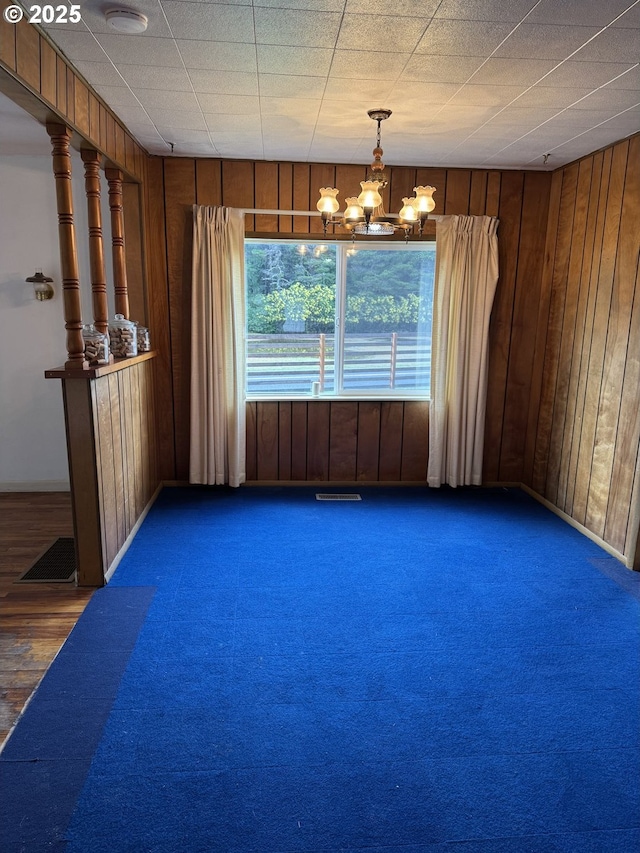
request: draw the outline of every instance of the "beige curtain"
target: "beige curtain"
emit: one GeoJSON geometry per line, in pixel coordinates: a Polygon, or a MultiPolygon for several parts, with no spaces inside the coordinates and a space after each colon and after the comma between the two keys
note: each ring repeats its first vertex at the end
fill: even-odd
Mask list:
{"type": "Polygon", "coordinates": [[[482,216],[443,216],[438,219],[436,227],[436,265],[433,314],[428,479],[429,486],[481,485],[486,402],[489,320],[498,278],[497,218],[482,216]]]}
{"type": "Polygon", "coordinates": [[[207,207],[194,205],[193,213],[192,305],[191,324],[191,378],[190,483],[238,486],[245,481],[245,327],[244,264],[244,214],[239,210],[222,207],[207,207]]]}

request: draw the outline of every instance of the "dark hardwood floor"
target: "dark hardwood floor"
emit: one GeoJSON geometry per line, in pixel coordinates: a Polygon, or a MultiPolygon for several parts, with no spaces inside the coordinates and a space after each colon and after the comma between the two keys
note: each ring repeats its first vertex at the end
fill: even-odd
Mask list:
{"type": "Polygon", "coordinates": [[[20,584],[14,583],[58,537],[73,536],[70,494],[65,492],[11,493],[0,493],[0,745],[3,744],[25,705],[75,624],[93,593],[92,589],[78,588],[72,583],[36,583],[20,584]]]}

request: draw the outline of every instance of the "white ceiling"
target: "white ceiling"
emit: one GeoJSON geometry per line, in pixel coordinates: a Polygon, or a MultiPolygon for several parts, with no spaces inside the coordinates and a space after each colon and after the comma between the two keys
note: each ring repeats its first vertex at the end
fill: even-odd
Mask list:
{"type": "Polygon", "coordinates": [[[146,14],[150,26],[142,35],[120,35],[109,30],[103,12],[119,5],[109,0],[82,0],[80,23],[45,27],[49,35],[149,152],[179,155],[317,162],[369,163],[376,129],[366,114],[369,108],[386,107],[394,113],[381,129],[387,164],[497,168],[554,168],[640,130],[640,0],[195,0],[137,0],[126,5],[146,14]]]}

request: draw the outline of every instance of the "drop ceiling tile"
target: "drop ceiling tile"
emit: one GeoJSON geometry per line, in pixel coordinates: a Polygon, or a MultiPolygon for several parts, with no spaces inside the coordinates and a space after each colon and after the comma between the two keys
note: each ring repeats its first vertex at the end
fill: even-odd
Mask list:
{"type": "Polygon", "coordinates": [[[510,128],[516,131],[522,132],[535,127],[558,114],[558,110],[553,108],[545,107],[531,107],[527,108],[515,106],[511,106],[493,115],[486,126],[489,129],[493,127],[499,128],[501,132],[508,133],[510,128]]]}
{"type": "Polygon", "coordinates": [[[100,84],[92,84],[97,92],[104,100],[108,104],[112,107],[135,107],[140,108],[140,103],[128,86],[104,86],[100,84]]]}
{"type": "Polygon", "coordinates": [[[256,48],[253,44],[230,42],[195,40],[185,40],[179,39],[176,43],[185,65],[189,69],[193,68],[220,71],[253,72],[257,70],[256,48]]]}
{"type": "Polygon", "coordinates": [[[435,18],[448,18],[456,20],[514,22],[518,22],[536,5],[536,0],[443,0],[435,13],[435,18]]]}
{"type": "Polygon", "coordinates": [[[378,17],[387,15],[391,12],[397,17],[414,17],[431,18],[440,4],[440,0],[422,0],[418,2],[414,0],[394,0],[393,4],[386,0],[347,0],[344,10],[347,14],[366,14],[378,17]]]}
{"type": "Polygon", "coordinates": [[[324,48],[301,48],[273,45],[275,46],[257,45],[258,69],[259,73],[267,73],[301,75],[312,74],[322,76],[328,74],[333,55],[333,50],[324,48]]]}
{"type": "Polygon", "coordinates": [[[106,61],[107,57],[101,45],[92,34],[86,31],[78,31],[58,30],[51,34],[52,39],[73,62],[75,64],[79,61],[106,61]]]}
{"type": "Polygon", "coordinates": [[[322,77],[266,74],[260,74],[259,79],[259,88],[261,97],[313,98],[321,98],[325,94],[326,78],[322,77]]]}
{"type": "Polygon", "coordinates": [[[520,85],[529,86],[534,84],[555,67],[556,60],[521,59],[491,57],[478,67],[469,82],[476,84],[499,85],[520,85]]]}
{"type": "Polygon", "coordinates": [[[264,159],[264,150],[261,142],[245,142],[239,139],[234,140],[228,140],[221,142],[216,142],[215,147],[218,152],[217,156],[227,159],[248,159],[252,160],[259,159],[264,159]]]}
{"type": "Polygon", "coordinates": [[[343,19],[337,43],[338,50],[362,50],[390,52],[394,51],[407,52],[412,52],[422,37],[431,19],[427,16],[420,18],[405,17],[401,18],[389,15],[372,15],[346,14],[343,19]]]}
{"type": "Polygon", "coordinates": [[[207,130],[203,115],[199,110],[182,110],[153,107],[149,107],[146,111],[150,119],[156,126],[175,127],[190,130],[207,130]]]}
{"type": "Polygon", "coordinates": [[[253,6],[257,8],[262,7],[267,8],[307,10],[312,11],[342,12],[344,7],[344,0],[254,0],[253,6]]]}
{"type": "Polygon", "coordinates": [[[451,98],[450,103],[456,106],[464,105],[475,106],[494,106],[499,107],[508,105],[523,92],[523,86],[494,86],[466,84],[451,98]]]}
{"type": "Polygon", "coordinates": [[[217,40],[224,33],[224,41],[250,43],[254,42],[254,31],[252,10],[250,6],[240,5],[200,3],[196,2],[182,2],[182,0],[163,0],[163,8],[175,39],[217,40]]]}
{"type": "Polygon", "coordinates": [[[394,82],[402,72],[410,58],[410,53],[391,53],[353,50],[336,50],[330,70],[330,78],[355,79],[361,79],[366,78],[394,82]]]}
{"type": "Polygon", "coordinates": [[[173,153],[173,157],[215,157],[219,156],[217,148],[210,142],[205,143],[182,143],[175,146],[173,153]]]}
{"type": "Polygon", "coordinates": [[[198,101],[204,113],[219,114],[217,113],[243,115],[251,115],[259,112],[260,103],[258,97],[231,95],[203,94],[198,94],[198,101]]]}
{"type": "Polygon", "coordinates": [[[89,83],[94,84],[100,83],[109,86],[114,86],[118,87],[123,86],[125,81],[114,65],[108,62],[94,62],[78,61],[73,64],[89,83]]]}
{"type": "Polygon", "coordinates": [[[438,83],[414,81],[402,81],[394,84],[390,92],[389,98],[397,103],[407,104],[406,110],[414,110],[415,114],[420,115],[426,106],[442,105],[448,102],[460,89],[462,84],[458,83],[438,83]]]}
{"type": "Polygon", "coordinates": [[[425,55],[415,55],[408,62],[401,76],[401,80],[409,80],[439,83],[465,83],[479,67],[483,61],[481,57],[461,57],[457,56],[441,57],[439,61],[433,62],[425,55]]]}
{"type": "Polygon", "coordinates": [[[276,115],[292,116],[309,120],[315,120],[319,112],[322,101],[318,99],[289,98],[261,97],[261,113],[268,115],[276,115]]]}
{"type": "Polygon", "coordinates": [[[190,80],[184,69],[161,67],[154,68],[146,66],[120,64],[119,70],[127,84],[133,89],[160,89],[168,91],[192,91],[190,80]]]}
{"type": "Polygon", "coordinates": [[[199,94],[217,94],[258,96],[258,75],[253,73],[237,72],[220,72],[194,69],[189,72],[194,91],[199,94]]]}
{"type": "Polygon", "coordinates": [[[571,105],[588,95],[591,90],[582,88],[555,88],[539,85],[530,88],[521,95],[515,103],[520,107],[547,107],[561,109],[571,105]]]}
{"type": "Polygon", "coordinates": [[[628,71],[612,81],[608,84],[608,89],[631,89],[636,91],[640,91],[640,66],[636,65],[631,67],[628,71]]]}
{"type": "Polygon", "coordinates": [[[468,21],[455,21],[444,19],[434,19],[416,48],[416,53],[425,53],[435,57],[439,55],[476,56],[485,56],[491,53],[513,30],[513,24],[507,23],[468,21]]]}
{"type": "MultiPolygon", "coordinates": [[[[96,33],[103,33],[114,32],[108,24],[104,13],[109,9],[119,7],[117,3],[106,4],[100,0],[83,0],[81,7],[81,24],[74,24],[70,22],[61,25],[53,24],[43,28],[48,32],[59,32],[61,28],[68,30],[77,30],[81,25],[96,33]]],[[[135,3],[127,3],[123,4],[127,9],[135,5],[135,10],[145,15],[148,20],[147,30],[143,33],[134,35],[128,38],[163,37],[170,37],[171,35],[158,0],[135,0],[135,3]]],[[[71,3],[66,3],[67,8],[71,3]]]]}
{"type": "Polygon", "coordinates": [[[337,13],[257,8],[254,11],[255,20],[256,42],[263,45],[267,44],[324,48],[334,48],[340,27],[341,15],[337,13]]]}
{"type": "Polygon", "coordinates": [[[180,111],[197,111],[199,107],[196,97],[192,92],[173,91],[146,89],[133,89],[136,96],[147,111],[151,109],[164,109],[169,110],[174,109],[180,111]]]}
{"type": "Polygon", "coordinates": [[[174,143],[175,146],[183,145],[187,143],[192,144],[200,144],[211,145],[209,132],[205,130],[187,130],[170,126],[159,125],[157,129],[160,134],[164,139],[174,143]]]}
{"type": "Polygon", "coordinates": [[[387,103],[394,86],[393,82],[367,79],[350,79],[331,77],[326,82],[324,93],[324,100],[329,101],[358,100],[362,103],[378,104],[382,102],[387,103]]]}
{"type": "Polygon", "coordinates": [[[182,67],[182,61],[173,40],[156,38],[136,39],[126,35],[98,34],[97,39],[112,61],[116,64],[120,63],[146,65],[157,67],[165,66],[170,67],[182,67]]]}
{"type": "Polygon", "coordinates": [[[633,28],[640,29],[640,4],[635,4],[629,10],[611,25],[612,27],[633,28]]]}
{"type": "Polygon", "coordinates": [[[261,124],[259,115],[239,115],[217,114],[214,116],[210,114],[206,114],[205,118],[208,129],[212,135],[219,137],[224,133],[232,133],[236,134],[243,133],[255,133],[260,131],[261,124]]]}
{"type": "Polygon", "coordinates": [[[561,60],[567,58],[572,52],[577,50],[598,32],[597,28],[580,26],[558,26],[524,23],[497,49],[495,55],[501,57],[544,59],[552,59],[561,60]]]}
{"type": "Polygon", "coordinates": [[[609,28],[600,33],[596,38],[586,45],[572,58],[578,61],[613,62],[622,62],[632,64],[637,63],[640,57],[640,43],[639,32],[633,29],[609,28]]]}
{"type": "Polygon", "coordinates": [[[114,111],[125,123],[127,127],[142,125],[153,125],[146,112],[138,102],[137,106],[117,106],[111,105],[114,111]]]}
{"type": "Polygon", "coordinates": [[[609,83],[618,77],[625,76],[629,82],[628,88],[632,88],[630,75],[626,74],[630,69],[629,64],[598,62],[584,62],[569,60],[560,65],[544,78],[542,85],[558,87],[583,87],[587,81],[590,88],[595,88],[609,83]]]}
{"type": "Polygon", "coordinates": [[[640,101],[640,93],[630,90],[620,90],[603,87],[573,105],[575,109],[596,110],[602,109],[620,111],[637,107],[640,101]]]}
{"type": "Polygon", "coordinates": [[[527,23],[533,23],[573,25],[578,22],[585,26],[607,26],[630,5],[631,0],[581,0],[564,0],[560,3],[555,0],[543,0],[540,4],[535,7],[527,19],[527,23]]]}

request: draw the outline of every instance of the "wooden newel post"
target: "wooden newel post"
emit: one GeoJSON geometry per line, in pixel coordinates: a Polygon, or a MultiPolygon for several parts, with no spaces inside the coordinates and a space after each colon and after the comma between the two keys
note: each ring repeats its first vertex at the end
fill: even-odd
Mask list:
{"type": "Polygon", "coordinates": [[[100,170],[101,156],[98,151],[91,149],[82,149],[81,153],[85,171],[85,187],[88,211],[89,243],[93,312],[94,324],[101,333],[108,333],[108,310],[106,277],[103,244],[100,170]]]}
{"type": "Polygon", "coordinates": [[[105,170],[109,188],[109,201],[111,216],[113,267],[115,298],[115,312],[121,314],[126,318],[129,318],[129,306],[126,267],[124,228],[123,191],[122,193],[123,174],[121,170],[110,168],[105,170]]]}
{"type": "Polygon", "coordinates": [[[88,366],[84,358],[84,344],[82,334],[82,316],[80,287],[73,213],[73,202],[71,178],[72,174],[69,146],[71,137],[71,130],[63,124],[47,123],[47,130],[52,142],[53,171],[55,176],[58,218],[64,313],[68,359],[65,364],[66,368],[84,369],[88,366]]]}

